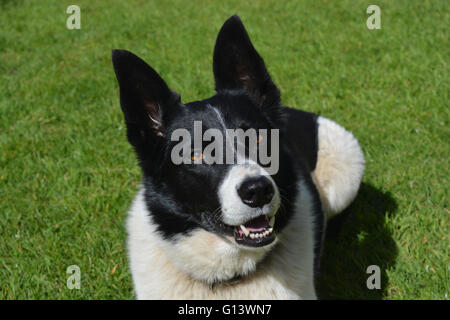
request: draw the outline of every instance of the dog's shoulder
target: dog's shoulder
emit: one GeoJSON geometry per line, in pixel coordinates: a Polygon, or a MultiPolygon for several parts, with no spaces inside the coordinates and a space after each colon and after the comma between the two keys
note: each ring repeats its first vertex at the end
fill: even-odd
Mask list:
{"type": "Polygon", "coordinates": [[[294,158],[299,160],[310,172],[314,170],[317,162],[318,140],[318,127],[317,120],[318,116],[315,114],[287,107],[283,107],[283,111],[285,126],[285,132],[288,137],[290,147],[294,158]]]}

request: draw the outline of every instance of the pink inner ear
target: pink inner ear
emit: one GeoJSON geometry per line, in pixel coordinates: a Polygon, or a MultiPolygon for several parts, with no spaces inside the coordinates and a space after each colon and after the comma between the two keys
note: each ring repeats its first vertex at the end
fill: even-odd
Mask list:
{"type": "Polygon", "coordinates": [[[153,129],[157,136],[164,136],[163,127],[162,125],[160,111],[159,113],[160,108],[158,104],[153,102],[147,102],[144,104],[147,112],[149,126],[153,129]]]}
{"type": "Polygon", "coordinates": [[[239,77],[240,82],[241,81],[243,88],[243,89],[248,90],[249,88],[249,83],[250,77],[247,75],[243,75],[239,77]]]}

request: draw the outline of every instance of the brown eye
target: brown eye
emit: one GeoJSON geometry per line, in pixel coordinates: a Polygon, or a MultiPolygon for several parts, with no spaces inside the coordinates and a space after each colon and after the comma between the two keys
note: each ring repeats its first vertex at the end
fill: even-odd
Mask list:
{"type": "Polygon", "coordinates": [[[193,151],[191,155],[191,160],[194,161],[198,161],[203,159],[203,153],[200,151],[193,151]]]}
{"type": "Polygon", "coordinates": [[[259,145],[262,141],[263,140],[263,136],[261,134],[258,138],[257,142],[259,145]]]}

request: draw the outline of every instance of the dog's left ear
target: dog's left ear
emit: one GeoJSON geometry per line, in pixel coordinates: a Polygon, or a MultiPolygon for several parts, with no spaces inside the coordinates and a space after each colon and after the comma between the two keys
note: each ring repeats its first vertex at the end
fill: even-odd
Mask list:
{"type": "Polygon", "coordinates": [[[213,64],[213,68],[217,92],[225,90],[245,90],[254,101],[261,107],[268,106],[272,107],[280,104],[280,92],[273,82],[266,68],[263,60],[255,49],[242,22],[238,16],[234,15],[225,22],[218,35],[214,51],[213,64]]]}

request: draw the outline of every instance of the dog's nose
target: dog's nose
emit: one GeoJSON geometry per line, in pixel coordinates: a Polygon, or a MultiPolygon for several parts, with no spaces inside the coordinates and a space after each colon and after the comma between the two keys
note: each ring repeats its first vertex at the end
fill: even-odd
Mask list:
{"type": "Polygon", "coordinates": [[[273,197],[274,193],[274,189],[272,184],[270,180],[264,176],[254,177],[248,178],[240,185],[237,191],[240,197],[244,203],[251,207],[261,207],[271,201],[273,197]]]}

